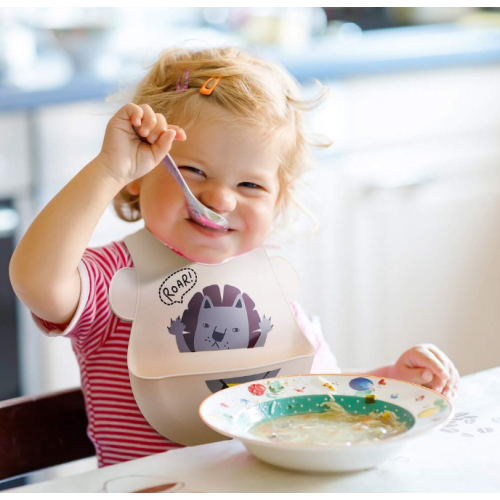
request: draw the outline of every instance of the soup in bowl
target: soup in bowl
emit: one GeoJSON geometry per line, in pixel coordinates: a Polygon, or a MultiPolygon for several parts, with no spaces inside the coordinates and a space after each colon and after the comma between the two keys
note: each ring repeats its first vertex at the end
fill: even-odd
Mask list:
{"type": "Polygon", "coordinates": [[[407,441],[443,425],[452,417],[451,403],[439,393],[418,385],[396,380],[371,376],[324,374],[272,378],[245,383],[222,390],[205,399],[200,406],[200,416],[207,425],[219,433],[242,441],[248,450],[263,461],[290,469],[319,472],[350,471],[369,468],[397,454],[407,441]]]}

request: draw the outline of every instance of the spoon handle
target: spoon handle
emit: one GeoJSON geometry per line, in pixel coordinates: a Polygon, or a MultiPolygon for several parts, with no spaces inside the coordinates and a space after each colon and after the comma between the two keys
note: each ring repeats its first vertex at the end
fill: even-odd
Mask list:
{"type": "Polygon", "coordinates": [[[191,192],[188,186],[178,168],[171,156],[167,152],[167,154],[161,162],[164,167],[168,170],[185,193],[194,198],[194,196],[191,192]]]}
{"type": "MultiPolygon", "coordinates": [[[[224,230],[228,229],[229,225],[228,221],[224,218],[203,205],[192,193],[177,166],[168,152],[161,162],[161,163],[169,173],[170,173],[181,188],[184,194],[190,215],[195,221],[208,227],[224,230]]],[[[146,138],[142,137],[135,126],[132,126],[136,134],[141,141],[149,144],[146,138]]]]}

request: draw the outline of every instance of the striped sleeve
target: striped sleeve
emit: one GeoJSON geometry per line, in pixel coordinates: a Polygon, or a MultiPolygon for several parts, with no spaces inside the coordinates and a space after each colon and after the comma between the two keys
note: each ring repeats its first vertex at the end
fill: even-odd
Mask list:
{"type": "Polygon", "coordinates": [[[315,350],[313,362],[311,369],[311,373],[316,374],[341,373],[336,359],[324,337],[319,321],[311,321],[303,309],[298,302],[292,302],[291,307],[296,320],[303,332],[312,344],[315,350]]]}
{"type": "Polygon", "coordinates": [[[113,276],[121,267],[132,267],[131,258],[123,242],[113,242],[105,246],[86,249],[78,267],[81,283],[81,290],[79,302],[74,316],[68,325],[61,325],[49,322],[31,313],[37,327],[48,336],[66,336],[72,339],[80,352],[88,354],[101,346],[105,339],[109,329],[111,316],[114,316],[109,306],[108,299],[109,284],[113,276]]]}

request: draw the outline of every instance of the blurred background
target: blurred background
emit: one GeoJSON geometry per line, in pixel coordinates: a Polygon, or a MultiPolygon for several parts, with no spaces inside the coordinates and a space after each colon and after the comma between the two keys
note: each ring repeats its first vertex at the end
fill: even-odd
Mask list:
{"type": "MultiPolygon", "coordinates": [[[[431,342],[446,352],[464,375],[500,364],[500,9],[488,8],[78,8],[0,8],[0,400],[48,392],[80,385],[79,370],[68,339],[47,338],[37,331],[26,308],[15,298],[7,275],[13,249],[39,211],[82,168],[99,153],[109,116],[124,103],[106,98],[138,82],[160,51],[172,44],[237,45],[284,65],[302,84],[306,95],[315,94],[314,78],[331,88],[329,100],[309,117],[311,130],[335,141],[331,148],[316,152],[317,166],[307,177],[307,201],[319,215],[320,228],[314,236],[304,236],[299,222],[294,229],[295,238],[271,249],[291,260],[302,281],[300,301],[309,314],[320,316],[325,335],[344,370],[367,368],[393,362],[404,350],[417,343],[431,342]]],[[[89,246],[106,244],[140,228],[142,223],[128,224],[119,220],[110,207],[95,231],[89,246]]],[[[92,458],[79,467],[96,467],[92,458]]],[[[29,481],[50,477],[40,472],[29,481]]]]}

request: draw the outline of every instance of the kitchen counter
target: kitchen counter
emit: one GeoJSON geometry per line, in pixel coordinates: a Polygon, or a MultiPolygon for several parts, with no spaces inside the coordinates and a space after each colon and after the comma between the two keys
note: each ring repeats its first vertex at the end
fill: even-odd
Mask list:
{"type": "MultiPolygon", "coordinates": [[[[259,48],[256,53],[281,63],[301,82],[314,78],[322,80],[335,80],[366,75],[493,63],[500,63],[500,29],[474,29],[451,24],[422,26],[364,31],[359,39],[324,38],[314,42],[302,49],[259,48]]],[[[102,99],[118,89],[118,82],[113,79],[103,80],[96,76],[76,74],[71,80],[61,87],[41,90],[32,89],[28,91],[15,88],[7,88],[0,83],[0,112],[21,111],[46,106],[86,100],[102,99]]]]}

